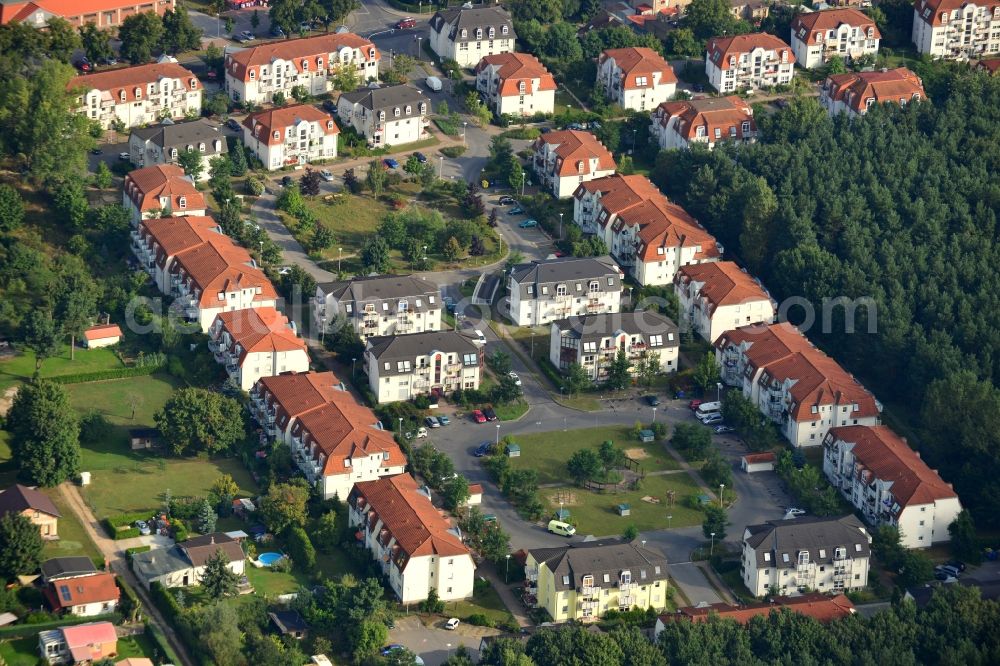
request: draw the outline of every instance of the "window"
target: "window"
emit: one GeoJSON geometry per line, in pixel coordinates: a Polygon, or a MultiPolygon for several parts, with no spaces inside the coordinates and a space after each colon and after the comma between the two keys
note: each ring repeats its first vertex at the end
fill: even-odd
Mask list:
{"type": "Polygon", "coordinates": [[[662,334],[649,335],[649,345],[652,347],[663,346],[663,338],[662,334]]]}
{"type": "Polygon", "coordinates": [[[400,108],[396,107],[395,109],[394,107],[394,117],[398,117],[397,118],[401,116],[401,112],[400,108]]]}
{"type": "Polygon", "coordinates": [[[821,559],[825,559],[826,557],[826,553],[825,549],[819,549],[819,558],[821,559]]]}
{"type": "Polygon", "coordinates": [[[592,575],[585,575],[582,580],[582,586],[586,588],[589,587],[593,587],[594,580],[592,575]]]}
{"type": "Polygon", "coordinates": [[[716,127],[714,131],[714,135],[716,139],[722,138],[721,137],[721,128],[716,127]]]}
{"type": "Polygon", "coordinates": [[[742,124],[742,131],[743,135],[745,135],[750,132],[750,125],[749,121],[744,121],[742,124]]]}
{"type": "Polygon", "coordinates": [[[466,38],[468,35],[468,30],[463,28],[461,31],[461,36],[462,38],[466,38]]]}
{"type": "Polygon", "coordinates": [[[488,35],[489,39],[493,39],[495,36],[495,29],[494,27],[490,27],[488,31],[488,35]]]}
{"type": "Polygon", "coordinates": [[[387,302],[383,302],[382,305],[382,310],[385,312],[389,311],[388,310],[388,304],[387,302]]]}
{"type": "Polygon", "coordinates": [[[597,352],[597,344],[595,340],[591,342],[584,342],[584,352],[597,352]]]}
{"type": "Polygon", "coordinates": [[[483,31],[481,28],[477,28],[476,31],[476,38],[477,40],[481,40],[483,36],[483,31]]]}
{"type": "Polygon", "coordinates": [[[561,284],[556,286],[556,292],[557,296],[565,296],[567,293],[567,288],[565,284],[561,284]]]}
{"type": "Polygon", "coordinates": [[[798,565],[804,565],[809,564],[809,555],[808,551],[801,551],[798,555],[798,565]]]}
{"type": "Polygon", "coordinates": [[[648,80],[646,76],[637,76],[636,79],[636,85],[639,86],[646,86],[648,82],[648,80]]]}
{"type": "Polygon", "coordinates": [[[323,66],[323,61],[322,57],[318,58],[317,59],[317,68],[320,68],[320,70],[323,66]]]}
{"type": "Polygon", "coordinates": [[[477,354],[473,352],[474,353],[468,353],[463,355],[463,364],[466,366],[478,366],[478,359],[477,354]]]}
{"type": "Polygon", "coordinates": [[[509,31],[508,26],[504,25],[501,29],[501,34],[503,35],[507,35],[509,31]]]}
{"type": "Polygon", "coordinates": [[[608,279],[607,277],[607,282],[608,286],[614,286],[614,279],[613,277],[609,277],[608,279]]]}
{"type": "Polygon", "coordinates": [[[855,551],[859,553],[862,552],[862,545],[860,544],[855,544],[855,551]]]}
{"type": "Polygon", "coordinates": [[[178,201],[179,208],[186,208],[186,198],[185,196],[181,196],[180,198],[179,196],[179,203],[178,201]]]}
{"type": "Polygon", "coordinates": [[[569,575],[564,575],[562,578],[563,585],[569,585],[570,583],[570,579],[569,575]]]}
{"type": "Polygon", "coordinates": [[[790,559],[788,553],[783,553],[782,556],[782,561],[785,563],[789,563],[790,559]]]}
{"type": "Polygon", "coordinates": [[[589,283],[588,288],[589,293],[596,293],[600,291],[600,286],[598,280],[594,280],[589,283]]]}
{"type": "Polygon", "coordinates": [[[411,105],[407,105],[405,108],[405,114],[408,116],[412,114],[412,107],[411,105]]]}
{"type": "MultiPolygon", "coordinates": [[[[251,70],[253,69],[249,70],[249,78],[250,80],[254,80],[255,78],[255,70],[251,70]]],[[[234,64],[234,70],[235,68],[235,62],[234,64]]]]}

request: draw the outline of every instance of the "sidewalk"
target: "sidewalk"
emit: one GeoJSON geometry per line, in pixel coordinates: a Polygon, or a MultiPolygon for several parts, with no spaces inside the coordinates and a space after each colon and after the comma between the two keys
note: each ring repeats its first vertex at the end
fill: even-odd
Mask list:
{"type": "Polygon", "coordinates": [[[531,627],[534,625],[525,613],[525,608],[521,602],[516,596],[509,585],[505,584],[502,579],[497,573],[493,564],[487,564],[484,566],[480,566],[478,570],[479,574],[489,580],[496,591],[507,608],[512,614],[520,627],[525,628],[531,627]]]}

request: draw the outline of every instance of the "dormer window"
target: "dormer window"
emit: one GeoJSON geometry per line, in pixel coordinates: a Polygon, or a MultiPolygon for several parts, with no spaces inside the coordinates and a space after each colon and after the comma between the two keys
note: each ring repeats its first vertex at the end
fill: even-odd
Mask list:
{"type": "Polygon", "coordinates": [[[578,173],[583,173],[584,171],[584,161],[581,160],[577,162],[577,169],[578,173]]]}
{"type": "Polygon", "coordinates": [[[327,129],[333,129],[334,125],[333,121],[332,120],[328,120],[327,123],[327,129]]]}
{"type": "Polygon", "coordinates": [[[869,26],[867,33],[868,40],[869,39],[873,39],[874,37],[874,29],[870,27],[869,26]]]}
{"type": "Polygon", "coordinates": [[[375,54],[376,52],[374,48],[370,48],[369,51],[369,58],[373,60],[375,59],[375,54]]]}
{"type": "Polygon", "coordinates": [[[420,114],[422,115],[426,114],[426,103],[421,102],[419,106],[420,114]]]}
{"type": "Polygon", "coordinates": [[[204,142],[200,142],[198,147],[199,151],[203,153],[205,152],[206,148],[206,146],[204,142]]]}
{"type": "Polygon", "coordinates": [[[273,133],[273,137],[275,140],[279,140],[280,138],[280,132],[276,130],[273,133]]]}
{"type": "Polygon", "coordinates": [[[742,124],[742,133],[745,135],[749,133],[750,131],[750,125],[749,121],[744,121],[742,124]]]}
{"type": "Polygon", "coordinates": [[[192,90],[197,89],[198,84],[198,80],[196,78],[192,77],[189,81],[189,85],[192,90]]]}
{"type": "Polygon", "coordinates": [[[875,99],[873,98],[867,98],[866,101],[866,108],[870,108],[875,103],[875,99]]]}
{"type": "Polygon", "coordinates": [[[222,144],[220,140],[215,140],[214,145],[214,150],[217,154],[218,153],[222,151],[222,144]]]}
{"type": "Polygon", "coordinates": [[[249,78],[250,80],[254,80],[256,78],[255,75],[255,70],[251,70],[253,69],[249,70],[249,78]]]}
{"type": "Polygon", "coordinates": [[[481,40],[483,35],[483,32],[481,28],[477,28],[476,33],[476,38],[477,40],[481,40]]]}
{"type": "Polygon", "coordinates": [[[519,91],[522,95],[526,93],[526,83],[525,81],[521,81],[520,83],[519,81],[519,91]]]}
{"type": "Polygon", "coordinates": [[[186,208],[186,196],[183,196],[179,197],[178,202],[179,208],[183,209],[186,208]]]}
{"type": "Polygon", "coordinates": [[[819,32],[815,32],[815,41],[818,42],[822,42],[823,40],[823,33],[819,32]]]}
{"type": "Polygon", "coordinates": [[[178,156],[178,152],[176,148],[172,148],[170,152],[171,159],[176,159],[178,156]]]}
{"type": "Polygon", "coordinates": [[[495,36],[495,28],[491,27],[490,26],[488,33],[488,35],[489,39],[493,39],[495,36]]]}
{"type": "Polygon", "coordinates": [[[309,67],[309,64],[308,60],[303,60],[301,64],[303,71],[308,71],[309,67]]]}
{"type": "Polygon", "coordinates": [[[696,129],[696,136],[699,137],[705,137],[706,133],[706,129],[705,126],[698,126],[696,129]]]}
{"type": "Polygon", "coordinates": [[[412,107],[411,105],[407,105],[405,108],[405,114],[408,116],[412,114],[412,107]]]}
{"type": "Polygon", "coordinates": [[[320,69],[323,67],[323,61],[322,57],[318,58],[317,59],[317,68],[320,69]]]}
{"type": "Polygon", "coordinates": [[[379,114],[379,120],[380,122],[384,122],[386,118],[385,113],[384,111],[380,111],[379,114]]]}
{"type": "Polygon", "coordinates": [[[467,29],[462,29],[461,32],[461,36],[462,38],[466,38],[468,35],[467,29]]]}
{"type": "Polygon", "coordinates": [[[398,117],[397,118],[401,116],[401,111],[399,107],[395,107],[397,108],[394,108],[394,117],[398,117]]]}
{"type": "Polygon", "coordinates": [[[123,89],[120,93],[120,100],[121,102],[125,102],[127,98],[127,94],[123,89]]]}
{"type": "Polygon", "coordinates": [[[509,30],[508,26],[504,25],[501,29],[501,34],[503,35],[507,35],[509,31],[509,30]]]}

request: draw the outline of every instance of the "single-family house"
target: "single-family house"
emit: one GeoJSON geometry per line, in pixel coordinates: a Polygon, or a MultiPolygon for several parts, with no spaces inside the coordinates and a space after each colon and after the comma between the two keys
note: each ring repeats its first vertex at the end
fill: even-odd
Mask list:
{"type": "Polygon", "coordinates": [[[89,557],[81,556],[67,556],[47,559],[41,565],[42,582],[46,584],[56,581],[94,575],[99,572],[89,557]]]}
{"type": "Polygon", "coordinates": [[[198,584],[204,571],[206,562],[220,551],[227,562],[227,566],[233,573],[242,576],[245,570],[245,555],[239,543],[224,533],[217,532],[195,537],[178,543],[168,548],[158,548],[145,552],[135,553],[132,558],[132,568],[140,583],[148,589],[156,581],[166,588],[185,587],[198,584]]]}
{"type": "Polygon", "coordinates": [[[111,622],[103,621],[63,627],[40,632],[38,636],[40,656],[49,664],[64,664],[74,666],[87,666],[93,663],[117,655],[117,635],[115,627],[111,622]]]}
{"type": "Polygon", "coordinates": [[[93,616],[113,612],[117,609],[121,592],[112,573],[95,573],[90,575],[56,580],[49,583],[44,590],[47,602],[54,611],[77,616],[93,616]]]}
{"type": "Polygon", "coordinates": [[[40,534],[45,539],[58,539],[58,520],[62,515],[51,499],[44,493],[36,488],[16,484],[0,492],[0,517],[12,513],[21,515],[39,527],[40,534]]]}

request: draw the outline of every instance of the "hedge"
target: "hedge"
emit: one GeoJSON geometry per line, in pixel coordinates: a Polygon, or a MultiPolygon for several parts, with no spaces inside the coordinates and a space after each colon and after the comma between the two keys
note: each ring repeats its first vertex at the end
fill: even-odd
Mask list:
{"type": "Polygon", "coordinates": [[[130,620],[137,619],[142,609],[141,601],[133,589],[120,577],[116,576],[115,580],[117,585],[122,592],[122,599],[119,605],[119,611],[130,620]]]}
{"type": "Polygon", "coordinates": [[[150,596],[154,605],[160,610],[169,621],[176,624],[176,620],[182,609],[173,595],[160,583],[155,581],[150,584],[150,596]]]}
{"type": "Polygon", "coordinates": [[[106,531],[111,538],[118,540],[139,537],[140,533],[138,528],[132,525],[139,520],[149,520],[151,512],[137,512],[133,513],[121,514],[107,518],[102,521],[106,531]]]}
{"type": "Polygon", "coordinates": [[[129,548],[125,551],[127,558],[131,561],[133,556],[138,553],[146,552],[151,550],[151,546],[147,545],[143,546],[129,548]]]}
{"type": "Polygon", "coordinates": [[[170,663],[179,664],[181,661],[177,654],[170,645],[165,635],[161,629],[148,621],[145,625],[145,635],[156,647],[160,652],[164,659],[170,663]]]}
{"type": "Polygon", "coordinates": [[[40,632],[45,630],[91,622],[107,621],[117,624],[121,622],[121,615],[117,613],[109,613],[96,616],[80,617],[67,615],[57,620],[48,622],[31,624],[19,624],[0,628],[0,638],[7,639],[14,639],[35,636],[40,632]]]}
{"type": "Polygon", "coordinates": [[[120,368],[111,370],[99,371],[87,373],[80,373],[63,375],[49,378],[51,382],[62,384],[69,384],[108,380],[122,379],[126,378],[151,375],[163,369],[167,365],[165,363],[147,365],[139,367],[120,368]]]}

